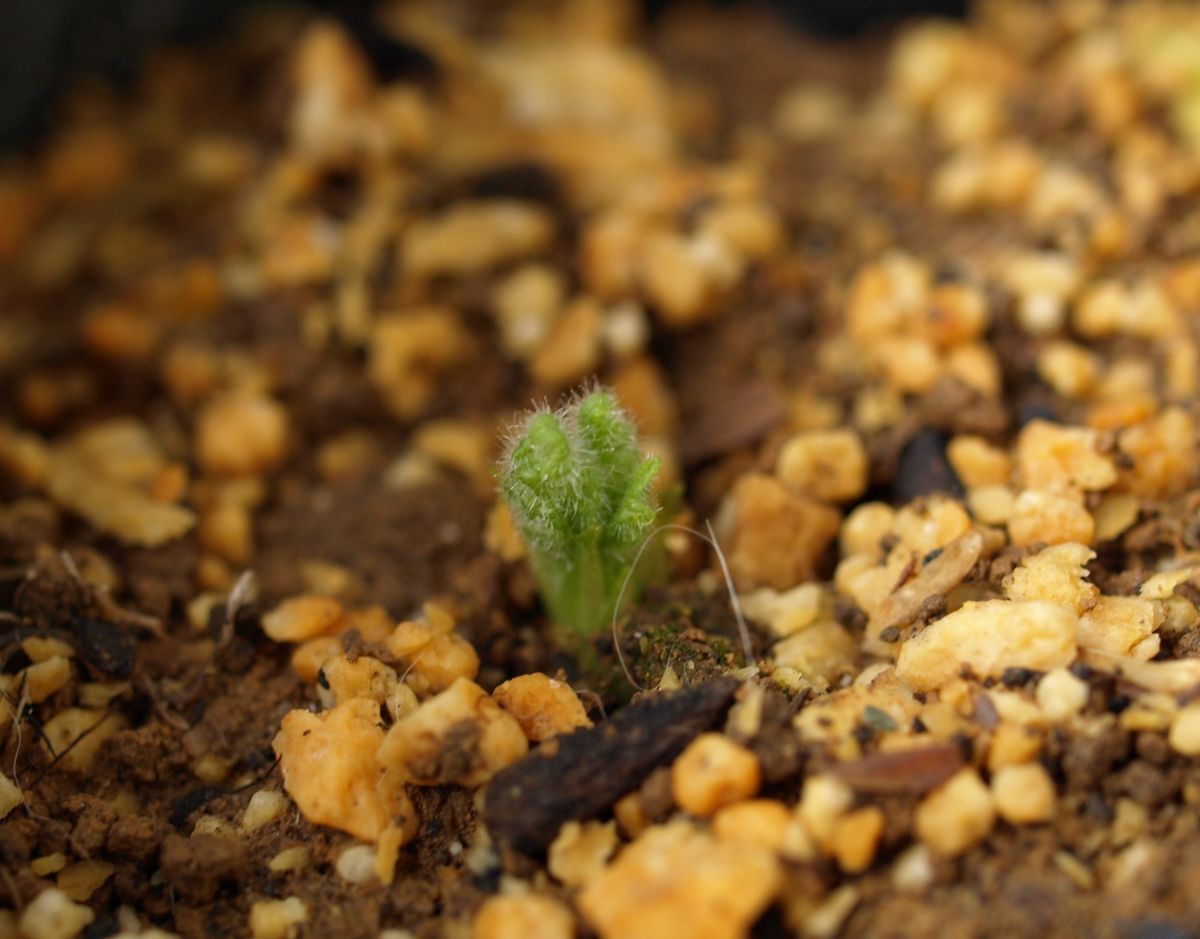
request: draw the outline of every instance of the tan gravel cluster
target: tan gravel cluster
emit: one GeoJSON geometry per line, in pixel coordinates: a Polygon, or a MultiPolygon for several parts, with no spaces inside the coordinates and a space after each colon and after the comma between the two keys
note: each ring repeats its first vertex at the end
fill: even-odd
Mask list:
{"type": "Polygon", "coordinates": [[[779,887],[781,872],[775,855],[749,843],[722,842],[682,821],[648,829],[599,877],[592,881],[578,897],[582,912],[605,939],[620,937],[680,937],[693,936],[734,937],[743,935],[779,887]]]}
{"type": "MultiPolygon", "coordinates": [[[[587,0],[511,5],[472,29],[458,5],[419,1],[384,9],[381,27],[438,61],[436,84],[381,78],[350,31],[328,18],[289,21],[267,133],[193,128],[166,89],[203,76],[186,57],[154,66],[133,124],[102,97],[71,110],[39,158],[0,165],[0,261],[18,259],[22,283],[5,304],[43,293],[67,308],[88,368],[60,364],[38,310],[0,323],[0,376],[12,397],[0,426],[0,468],[22,498],[0,506],[4,532],[64,528],[79,547],[20,559],[29,576],[51,570],[98,606],[63,613],[70,625],[95,615],[155,638],[182,628],[199,662],[237,653],[238,612],[254,607],[251,571],[276,562],[307,586],[274,594],[260,624],[300,678],[273,741],[283,785],[259,783],[235,818],[200,814],[195,833],[225,839],[272,832],[291,809],[362,844],[282,846],[256,861],[283,879],[277,895],[247,898],[242,926],[259,939],[299,935],[324,913],[290,888],[316,857],[362,895],[392,884],[417,839],[444,870],[500,875],[445,906],[451,937],[744,937],[772,905],[789,929],[811,938],[867,929],[855,915],[885,892],[916,899],[963,876],[996,881],[990,846],[1033,845],[1082,896],[1145,882],[1158,837],[1200,803],[1194,760],[1200,756],[1200,549],[1194,523],[1200,479],[1200,237],[1186,212],[1200,187],[1200,13],[1184,3],[983,0],[968,21],[913,23],[895,33],[878,80],[774,87],[752,121],[733,86],[729,115],[635,40],[633,4],[587,0]],[[741,667],[737,705],[619,797],[611,814],[563,823],[538,864],[506,854],[471,807],[469,832],[443,832],[417,809],[450,793],[472,800],[504,769],[603,719],[587,691],[543,648],[527,648],[536,621],[525,548],[492,483],[499,431],[529,398],[554,396],[599,377],[615,389],[664,467],[654,487],[681,520],[708,513],[760,654],[757,662],[714,653],[715,672],[741,667]],[[400,611],[366,603],[373,585],[312,537],[293,559],[264,553],[279,515],[324,516],[347,495],[385,491],[418,501],[439,483],[487,514],[478,555],[442,594],[400,611]],[[195,554],[193,598],[150,615],[116,607],[118,596],[150,602],[122,572],[151,556],[173,575],[175,552],[195,554]],[[224,207],[190,242],[163,249],[156,219],[164,196],[140,178],[150,163],[166,165],[185,212],[224,207]],[[1111,741],[1177,785],[1163,813],[1144,780],[1078,780],[1111,741]],[[164,400],[136,416],[110,375],[141,374],[164,400]],[[655,356],[715,346],[750,377],[655,356]],[[497,196],[496,168],[533,178],[497,196]],[[844,171],[812,186],[805,170],[833,161],[844,171]],[[329,209],[346,177],[358,188],[352,205],[329,209]],[[18,373],[24,351],[48,342],[49,353],[18,373]],[[452,596],[487,598],[465,617],[452,596]]],[[[37,713],[37,742],[65,773],[86,774],[128,720],[117,706],[136,680],[94,681],[70,641],[22,633],[0,680],[0,733],[37,713]]],[[[19,863],[41,890],[17,914],[0,911],[0,935],[73,939],[94,921],[87,901],[126,884],[112,863],[60,840],[19,863]]],[[[723,566],[675,531],[666,552],[684,608],[719,596],[723,566]]],[[[188,729],[180,758],[204,786],[232,785],[229,760],[188,729]]],[[[0,821],[39,811],[15,771],[0,777],[0,821]]],[[[181,723],[187,690],[172,676],[150,703],[165,723],[181,723]]],[[[674,659],[659,668],[662,689],[694,680],[674,659]]],[[[450,521],[421,535],[448,545],[467,537],[450,521]]],[[[680,639],[717,647],[698,625],[680,639]]]]}
{"type": "Polygon", "coordinates": [[[274,746],[281,762],[285,789],[308,819],[380,844],[379,879],[389,882],[393,873],[382,859],[420,832],[421,824],[408,793],[408,786],[455,785],[476,788],[526,753],[528,746],[591,723],[575,692],[563,682],[538,673],[519,676],[497,687],[491,696],[473,681],[480,664],[472,646],[454,633],[454,618],[443,608],[429,603],[421,619],[394,624],[375,610],[348,611],[332,598],[310,595],[291,598],[263,617],[264,630],[275,640],[299,642],[292,663],[302,678],[319,684],[328,710],[316,713],[301,708],[285,716],[274,746]],[[359,637],[375,643],[379,656],[344,654],[337,634],[353,628],[359,637]],[[386,732],[378,723],[382,706],[394,721],[386,732]]]}

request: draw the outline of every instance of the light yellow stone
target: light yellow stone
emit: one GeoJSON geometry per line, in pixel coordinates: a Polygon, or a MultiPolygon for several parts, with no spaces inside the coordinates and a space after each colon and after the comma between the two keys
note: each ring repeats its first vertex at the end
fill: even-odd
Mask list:
{"type": "Polygon", "coordinates": [[[44,485],[49,474],[53,456],[51,449],[42,438],[35,434],[23,432],[6,423],[0,423],[0,466],[26,485],[36,488],[44,485]]]}
{"type": "Polygon", "coordinates": [[[59,872],[67,865],[67,856],[60,852],[51,854],[30,860],[30,869],[37,877],[42,877],[59,872]]]}
{"type": "Polygon", "coordinates": [[[815,902],[799,896],[788,897],[787,912],[789,922],[797,924],[799,933],[807,939],[835,939],[842,931],[845,923],[861,898],[861,889],[856,883],[847,883],[815,902]]]}
{"type": "Polygon", "coordinates": [[[1034,759],[1042,748],[1042,738],[1038,732],[1028,727],[1012,723],[1004,722],[999,725],[993,733],[988,752],[988,768],[994,772],[1003,767],[1025,764],[1034,759]]]}
{"type": "Polygon", "coordinates": [[[1020,765],[1004,766],[995,771],[991,785],[993,801],[997,812],[1005,821],[1015,825],[1033,824],[1048,821],[1052,818],[1055,808],[1056,792],[1053,781],[1041,764],[1032,762],[1020,765]]]}
{"type": "Polygon", "coordinates": [[[880,542],[891,530],[895,522],[896,512],[891,506],[881,502],[868,502],[854,508],[845,519],[839,535],[841,552],[846,557],[862,554],[874,556],[880,552],[880,542]]]}
{"type": "Polygon", "coordinates": [[[44,726],[44,745],[47,740],[56,755],[70,748],[60,759],[58,766],[76,772],[84,772],[88,770],[100,748],[111,736],[126,726],[126,719],[119,713],[89,708],[66,708],[54,715],[44,726]]]}
{"type": "Polygon", "coordinates": [[[7,817],[10,812],[24,801],[23,793],[17,785],[6,775],[0,773],[0,819],[7,817]]]}
{"type": "Polygon", "coordinates": [[[376,846],[375,873],[381,883],[387,886],[393,883],[401,848],[414,834],[413,826],[405,828],[393,826],[385,830],[381,835],[376,846]]]}
{"type": "Polygon", "coordinates": [[[547,857],[547,868],[552,876],[568,887],[577,888],[584,886],[602,872],[608,860],[617,848],[618,840],[615,822],[584,821],[572,821],[565,823],[549,847],[547,857]]]}
{"type": "Polygon", "coordinates": [[[697,227],[701,234],[725,242],[739,254],[748,259],[760,259],[773,253],[782,241],[784,236],[783,226],[774,208],[767,202],[743,200],[722,200],[705,209],[700,216],[697,227]]]}
{"type": "Polygon", "coordinates": [[[526,547],[520,535],[507,504],[502,500],[497,500],[488,513],[483,538],[485,547],[506,562],[511,563],[523,559],[527,553],[526,547]]]}
{"type": "Polygon", "coordinates": [[[421,415],[433,398],[441,371],[463,361],[473,346],[471,337],[454,311],[430,305],[379,317],[372,328],[369,344],[368,374],[391,411],[402,420],[411,420],[421,415]]]}
{"type": "Polygon", "coordinates": [[[240,832],[237,826],[231,821],[215,814],[200,814],[193,824],[193,834],[208,834],[217,835],[235,841],[240,839],[240,832]]]}
{"type": "Polygon", "coordinates": [[[338,856],[334,866],[339,877],[351,884],[366,884],[377,879],[376,865],[377,857],[375,849],[369,845],[352,845],[341,852],[338,856]]]}
{"type": "Polygon", "coordinates": [[[936,621],[902,646],[896,665],[896,675],[915,690],[931,690],[958,676],[964,664],[980,677],[1000,677],[1007,667],[1023,667],[1043,671],[1069,664],[1075,658],[1078,617],[1070,610],[1060,605],[1043,601],[994,601],[968,602],[960,609],[936,621]]]}
{"type": "Polygon", "coordinates": [[[650,820],[646,812],[639,792],[635,790],[617,800],[613,807],[613,814],[620,827],[622,834],[631,839],[637,837],[650,826],[650,820]]]}
{"type": "Polygon", "coordinates": [[[832,136],[847,120],[851,112],[851,102],[847,94],[839,87],[826,83],[807,82],[791,87],[783,93],[773,109],[773,126],[782,135],[793,142],[806,143],[832,136]]]}
{"type": "Polygon", "coordinates": [[[324,663],[320,672],[324,679],[323,683],[335,703],[343,703],[354,698],[368,698],[382,705],[390,704],[398,691],[399,679],[395,670],[372,656],[360,655],[352,661],[344,654],[335,656],[324,663]]]}
{"type": "Polygon", "coordinates": [[[525,360],[538,349],[549,335],[551,327],[565,299],[567,285],[563,276],[556,268],[540,263],[531,263],[522,266],[497,281],[491,292],[491,303],[500,331],[501,343],[507,355],[525,360]]]}
{"type": "Polygon", "coordinates": [[[901,574],[912,558],[912,554],[906,551],[892,550],[883,564],[869,554],[855,554],[845,558],[838,564],[834,576],[834,586],[838,592],[849,597],[871,618],[877,616],[898,582],[901,574]]]}
{"type": "Polygon", "coordinates": [[[962,583],[984,552],[987,540],[984,531],[972,530],[950,542],[933,557],[917,566],[916,559],[899,547],[890,553],[887,564],[882,569],[894,578],[886,596],[881,602],[875,602],[875,598],[860,598],[860,604],[867,613],[869,621],[864,646],[868,651],[885,652],[887,644],[881,640],[882,630],[893,624],[906,624],[916,619],[923,603],[931,596],[947,596],[962,583]],[[898,571],[894,566],[898,563],[904,564],[898,571]],[[915,576],[910,575],[915,568],[915,576]]]}
{"type": "Polygon", "coordinates": [[[233,765],[233,760],[229,757],[210,752],[199,755],[192,764],[192,771],[196,777],[207,784],[214,785],[221,783],[226,780],[233,765]]]}
{"type": "Polygon", "coordinates": [[[84,453],[82,448],[69,441],[55,449],[49,462],[44,487],[55,503],[78,514],[100,531],[114,536],[125,543],[145,547],[156,547],[180,537],[196,525],[195,513],[179,504],[158,500],[147,491],[149,482],[132,481],[111,466],[112,473],[103,472],[106,467],[84,453]]]}
{"type": "Polygon", "coordinates": [[[1090,653],[1087,657],[1088,663],[1113,673],[1119,673],[1122,679],[1147,690],[1177,695],[1189,692],[1200,683],[1200,660],[1187,658],[1146,661],[1130,657],[1117,657],[1099,653],[1090,653]]]}
{"type": "Polygon", "coordinates": [[[71,658],[74,654],[74,648],[66,641],[53,637],[33,635],[24,637],[21,641],[21,647],[32,662],[39,663],[55,657],[71,658]]]}
{"type": "Polygon", "coordinates": [[[1082,336],[1089,339],[1118,335],[1127,335],[1151,339],[1162,338],[1179,330],[1179,312],[1169,297],[1158,284],[1146,278],[1129,285],[1112,279],[1095,281],[1081,296],[1074,312],[1073,325],[1082,336]]]}
{"type": "Polygon", "coordinates": [[[133,687],[131,682],[123,681],[111,682],[80,682],[78,688],[79,707],[105,708],[133,687]]]}
{"type": "Polygon", "coordinates": [[[253,939],[284,939],[291,934],[294,927],[308,921],[308,911],[304,902],[298,897],[292,896],[283,899],[261,900],[251,904],[249,924],[253,939]]]}
{"type": "Polygon", "coordinates": [[[1002,390],[1003,381],[1000,363],[992,347],[983,342],[971,342],[954,346],[946,351],[944,362],[945,373],[986,398],[998,398],[1002,390]]]}
{"type": "Polygon", "coordinates": [[[28,903],[17,920],[21,935],[35,939],[73,939],[94,921],[95,915],[87,906],[73,902],[63,891],[56,888],[48,888],[28,903]]]}
{"type": "Polygon", "coordinates": [[[1057,851],[1053,858],[1055,866],[1067,876],[1080,891],[1089,892],[1095,889],[1096,885],[1095,875],[1090,867],[1074,855],[1067,851],[1057,851]]]}
{"type": "Polygon", "coordinates": [[[940,855],[951,857],[961,854],[984,839],[994,826],[995,813],[990,792],[973,769],[964,768],[927,796],[917,806],[914,825],[918,837],[940,855]]]}
{"type": "Polygon", "coordinates": [[[917,554],[919,558],[938,548],[944,548],[956,539],[966,534],[972,527],[971,518],[958,500],[940,495],[932,496],[911,502],[896,513],[893,531],[903,544],[917,554]]]}
{"type": "Polygon", "coordinates": [[[861,268],[851,285],[846,311],[847,329],[855,340],[873,343],[892,335],[907,333],[923,320],[927,309],[932,281],[932,274],[927,263],[902,251],[893,251],[861,268]]]}
{"type": "Polygon", "coordinates": [[[1100,369],[1100,360],[1095,354],[1081,346],[1065,341],[1049,342],[1038,354],[1036,367],[1039,375],[1050,387],[1063,396],[1079,398],[1090,392],[1096,382],[1100,369]]]}
{"type": "Polygon", "coordinates": [[[793,634],[812,624],[817,618],[825,601],[825,592],[820,584],[806,583],[783,592],[765,588],[741,596],[742,609],[745,615],[768,626],[774,635],[782,638],[793,634]]]}
{"type": "Polygon", "coordinates": [[[417,816],[400,777],[385,772],[376,754],[384,740],[384,732],[379,726],[379,703],[358,697],[318,715],[305,710],[292,710],[285,717],[272,745],[280,759],[285,789],[309,821],[337,828],[366,841],[375,841],[385,829],[397,821],[401,828],[413,823],[417,816]]]}
{"type": "Polygon", "coordinates": [[[720,733],[705,733],[694,739],[677,758],[671,769],[672,792],[677,804],[686,811],[698,816],[707,817],[724,807],[749,798],[756,794],[761,781],[761,772],[756,755],[720,733]]]}
{"type": "Polygon", "coordinates": [[[702,936],[708,939],[740,939],[778,892],[783,877],[774,854],[751,844],[721,841],[681,820],[648,829],[578,895],[579,909],[603,939],[682,939],[702,936]]]}
{"type": "Polygon", "coordinates": [[[853,802],[853,790],[840,778],[827,774],[810,775],[805,781],[797,813],[811,835],[821,844],[828,844],[832,837],[839,818],[846,813],[853,802]]]}
{"type": "Polygon", "coordinates": [[[921,338],[905,336],[895,336],[882,339],[869,348],[870,360],[874,369],[881,374],[891,387],[902,394],[924,394],[931,390],[943,373],[943,364],[932,342],[921,338]]]}
{"type": "Polygon", "coordinates": [[[495,439],[495,430],[477,421],[448,418],[423,422],[412,437],[415,451],[460,474],[472,482],[481,494],[492,494],[495,481],[492,474],[492,445],[495,439]]]}
{"type": "Polygon", "coordinates": [[[1156,632],[1162,622],[1164,613],[1162,603],[1139,597],[1102,596],[1080,617],[1079,645],[1086,650],[1121,656],[1127,655],[1144,660],[1152,659],[1159,652],[1160,640],[1156,632]]]}
{"type": "Polygon", "coordinates": [[[402,679],[420,695],[443,692],[460,679],[474,679],[479,670],[479,658],[472,645],[453,631],[454,622],[441,608],[429,606],[422,619],[400,622],[384,641],[391,653],[406,664],[402,679]]]}
{"type": "Polygon", "coordinates": [[[1171,723],[1168,739],[1170,746],[1177,752],[1187,756],[1200,756],[1200,703],[1192,703],[1179,710],[1171,723]]]}
{"type": "Polygon", "coordinates": [[[1037,705],[1027,697],[1023,691],[1011,690],[1004,687],[992,687],[987,694],[1002,721],[1021,726],[1039,725],[1044,717],[1037,705]]]}
{"type": "Polygon", "coordinates": [[[781,801],[770,799],[752,799],[729,806],[718,811],[712,821],[712,830],[718,839],[726,841],[745,841],[782,854],[789,849],[788,841],[791,827],[795,821],[794,813],[781,801]]]}
{"type": "Polygon", "coordinates": [[[874,859],[877,848],[885,828],[886,820],[882,810],[875,806],[867,806],[841,816],[835,824],[829,846],[841,869],[850,874],[862,873],[869,869],[874,859]]]}
{"type": "Polygon", "coordinates": [[[470,939],[571,939],[575,934],[574,918],[569,908],[555,898],[534,894],[515,894],[489,896],[480,907],[471,925],[470,939]]]}
{"type": "Polygon", "coordinates": [[[1046,718],[1053,722],[1063,721],[1081,712],[1086,705],[1089,693],[1087,684],[1073,674],[1066,668],[1057,668],[1050,671],[1039,681],[1035,694],[1036,701],[1046,718]]]}
{"type": "Polygon", "coordinates": [[[825,743],[840,759],[851,759],[861,755],[861,748],[855,734],[867,707],[874,707],[887,714],[898,727],[908,727],[922,706],[914,699],[912,690],[896,676],[894,668],[888,668],[865,684],[854,684],[816,698],[799,712],[792,722],[803,740],[825,743]]]}
{"type": "Polygon", "coordinates": [[[1085,506],[1081,494],[1073,491],[1038,489],[1025,489],[1019,492],[1013,504],[1008,523],[1010,539],[1014,545],[1025,546],[1040,542],[1054,545],[1069,542],[1091,543],[1095,534],[1095,522],[1085,506]]]}
{"type": "Polygon", "coordinates": [[[1095,557],[1095,552],[1083,544],[1070,542],[1051,546],[1025,558],[1003,581],[1005,596],[1014,601],[1050,601],[1070,608],[1080,614],[1094,605],[1099,595],[1099,589],[1088,581],[1087,563],[1095,557]]]}
{"type": "Polygon", "coordinates": [[[932,884],[934,877],[933,859],[927,845],[918,843],[910,847],[899,856],[893,865],[891,881],[893,886],[901,892],[916,894],[922,893],[932,884]]]}
{"type": "Polygon", "coordinates": [[[262,616],[263,631],[272,639],[278,642],[298,642],[337,633],[343,628],[344,611],[340,602],[330,596],[304,595],[286,600],[262,616]]]}
{"type": "Polygon", "coordinates": [[[1149,819],[1149,813],[1146,807],[1128,798],[1123,797],[1116,800],[1114,816],[1110,830],[1112,843],[1116,847],[1124,847],[1139,837],[1143,832],[1149,819]]]}
{"type": "Polygon", "coordinates": [[[1180,407],[1173,406],[1164,409],[1157,415],[1120,431],[1118,441],[1119,450],[1133,461],[1133,467],[1124,474],[1123,481],[1126,488],[1140,496],[1151,498],[1162,498],[1185,491],[1195,476],[1200,460],[1197,456],[1196,444],[1198,433],[1196,422],[1192,415],[1180,407]]]}
{"type": "Polygon", "coordinates": [[[584,295],[570,302],[558,317],[546,340],[529,359],[529,372],[539,387],[547,389],[560,388],[583,379],[597,368],[602,358],[604,320],[602,308],[596,298],[584,295]]]}
{"type": "Polygon", "coordinates": [[[750,472],[736,482],[722,513],[729,521],[727,532],[720,532],[732,574],[736,582],[743,587],[768,586],[778,590],[784,590],[812,577],[819,557],[838,532],[840,513],[829,505],[791,491],[772,476],[750,472]]]}
{"type": "Polygon", "coordinates": [[[988,443],[981,437],[973,435],[956,435],[947,446],[946,454],[956,475],[968,490],[981,487],[1006,485],[1012,472],[1012,460],[1005,451],[988,443]]]}
{"type": "Polygon", "coordinates": [[[93,859],[76,862],[65,867],[58,872],[56,880],[57,885],[70,899],[80,902],[86,902],[92,895],[116,870],[114,865],[105,861],[93,859]]]}
{"type": "Polygon", "coordinates": [[[197,419],[195,453],[206,473],[223,476],[240,476],[253,475],[275,469],[287,455],[290,422],[287,410],[278,402],[261,395],[235,391],[214,399],[205,406],[197,419]]]}
{"type": "Polygon", "coordinates": [[[1161,732],[1168,730],[1180,709],[1176,699],[1173,695],[1157,692],[1145,692],[1136,696],[1127,708],[1122,711],[1118,718],[1119,726],[1132,732],[1148,731],[1161,732]]]}
{"type": "Polygon", "coordinates": [[[833,685],[841,675],[853,673],[856,669],[859,651],[856,639],[832,615],[825,615],[815,622],[776,643],[771,652],[772,663],[777,667],[796,669],[815,685],[833,685]]]}
{"type": "Polygon", "coordinates": [[[406,233],[401,247],[401,260],[406,275],[419,278],[442,274],[461,275],[534,254],[548,247],[554,235],[555,227],[552,215],[544,207],[512,200],[483,200],[472,202],[458,202],[442,214],[416,222],[406,233]]]}
{"type": "Polygon", "coordinates": [[[569,685],[540,673],[531,673],[513,678],[496,687],[491,695],[500,707],[513,716],[531,741],[539,742],[581,727],[591,726],[591,722],[577,694],[569,685]]]}
{"type": "Polygon", "coordinates": [[[383,764],[403,778],[422,785],[455,784],[473,788],[481,785],[527,752],[528,743],[519,723],[472,681],[459,677],[448,687],[393,724],[379,750],[379,758],[383,764]],[[464,724],[473,725],[474,732],[461,744],[462,735],[453,733],[464,724]],[[468,747],[465,752],[447,753],[447,747],[468,747]]]}
{"type": "Polygon", "coordinates": [[[644,242],[640,268],[641,281],[647,298],[664,321],[672,327],[688,326],[701,320],[711,312],[713,302],[720,292],[734,285],[744,272],[745,260],[722,239],[709,234],[689,236],[666,230],[651,232],[644,242]]]}
{"type": "Polygon", "coordinates": [[[788,439],[780,450],[776,465],[776,474],[783,483],[801,492],[826,501],[837,502],[851,501],[861,495],[868,483],[868,458],[860,438],[854,430],[841,429],[807,431],[797,434],[788,439]]]}
{"type": "Polygon", "coordinates": [[[310,849],[304,845],[297,845],[280,850],[267,864],[268,869],[274,873],[282,873],[301,870],[308,865],[310,857],[310,849]]]}
{"type": "Polygon", "coordinates": [[[1005,525],[1011,517],[1016,494],[1006,485],[991,485],[970,489],[967,494],[967,504],[973,516],[981,522],[988,525],[1005,525]]]}
{"type": "Polygon", "coordinates": [[[1143,582],[1138,591],[1139,596],[1154,600],[1166,600],[1171,597],[1177,587],[1181,584],[1188,581],[1200,573],[1200,567],[1189,565],[1171,570],[1163,571],[1153,575],[1143,582]]]}
{"type": "Polygon", "coordinates": [[[252,833],[269,824],[279,817],[287,810],[289,803],[287,798],[282,792],[272,789],[264,789],[256,792],[252,795],[242,816],[241,827],[247,834],[252,833]]]}

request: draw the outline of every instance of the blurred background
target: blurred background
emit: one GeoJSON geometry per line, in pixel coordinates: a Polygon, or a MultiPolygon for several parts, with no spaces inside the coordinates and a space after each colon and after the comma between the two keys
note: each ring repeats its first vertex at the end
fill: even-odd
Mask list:
{"type": "MultiPolygon", "coordinates": [[[[252,0],[0,0],[0,151],[30,146],[53,116],[56,97],[80,77],[97,73],[117,82],[132,80],[146,51],[163,42],[199,43],[217,36],[250,8],[280,5],[252,0]]],[[[795,28],[819,34],[845,36],[885,27],[892,21],[918,13],[960,16],[967,0],[757,0],[781,13],[795,28]]],[[[307,4],[338,16],[352,29],[365,49],[386,39],[373,34],[368,3],[342,1],[307,4]]],[[[668,7],[681,5],[673,0],[644,0],[646,17],[661,16],[668,7]]],[[[709,0],[719,5],[732,5],[736,0],[709,0]]]]}

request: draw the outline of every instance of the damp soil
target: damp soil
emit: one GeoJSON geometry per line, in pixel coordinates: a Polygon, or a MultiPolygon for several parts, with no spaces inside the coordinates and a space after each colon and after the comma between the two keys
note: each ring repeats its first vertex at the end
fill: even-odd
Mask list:
{"type": "MultiPolygon", "coordinates": [[[[465,789],[430,787],[415,791],[421,834],[403,849],[392,886],[348,884],[333,868],[349,837],[307,822],[293,807],[281,823],[234,840],[193,830],[200,816],[236,825],[253,791],[281,782],[270,744],[285,712],[314,705],[315,693],[294,675],[286,650],[263,637],[258,614],[302,588],[301,567],[314,553],[356,574],[356,602],[383,604],[394,617],[412,615],[429,597],[449,597],[482,660],[481,681],[487,688],[519,672],[562,669],[594,692],[593,717],[619,735],[622,771],[573,776],[571,797],[602,812],[620,795],[636,789],[650,819],[670,811],[661,770],[676,750],[647,728],[683,739],[722,722],[730,695],[717,690],[700,718],[661,708],[643,724],[623,718],[656,699],[635,693],[619,670],[611,638],[599,640],[593,674],[578,677],[571,656],[550,644],[527,571],[493,556],[481,542],[488,501],[464,478],[444,477],[412,489],[379,488],[368,476],[328,484],[315,470],[310,447],[333,429],[367,428],[384,452],[403,444],[407,433],[388,420],[353,356],[314,358],[294,326],[304,295],[231,308],[191,327],[195,339],[240,345],[257,357],[286,364],[280,395],[297,422],[297,448],[256,517],[258,598],[199,635],[186,621],[202,555],[193,536],[155,550],[127,548],[69,517],[40,511],[17,480],[0,476],[0,501],[27,509],[6,511],[0,533],[0,668],[11,674],[28,664],[18,641],[34,630],[69,643],[87,681],[128,683],[107,706],[125,725],[104,743],[86,774],[73,773],[41,740],[40,721],[77,693],[75,682],[22,713],[0,748],[0,763],[24,791],[27,803],[0,822],[0,905],[19,909],[45,886],[28,861],[56,854],[112,864],[112,872],[86,901],[98,916],[85,936],[113,934],[123,905],[188,938],[244,935],[252,900],[295,895],[311,911],[301,935],[367,939],[390,927],[433,939],[496,891],[502,872],[529,874],[559,819],[538,814],[562,803],[561,772],[532,771],[508,813],[528,802],[535,833],[512,816],[495,825],[502,849],[484,863],[465,863],[480,808],[465,789]],[[104,602],[63,559],[90,551],[109,558],[125,587],[116,602],[104,602]],[[295,845],[309,848],[311,861],[300,871],[273,874],[266,862],[295,845]],[[203,755],[229,767],[222,783],[204,783],[194,770],[203,755]]],[[[862,897],[843,930],[849,937],[1093,935],[1145,939],[1188,936],[1200,921],[1200,819],[1178,796],[1200,785],[1200,769],[1167,749],[1160,734],[1115,732],[1097,740],[1052,739],[1044,760],[1074,808],[1049,827],[998,832],[959,860],[939,862],[930,893],[910,897],[892,887],[886,864],[858,879],[862,897]],[[1118,797],[1144,807],[1157,853],[1150,878],[1115,893],[1089,889],[1069,863],[1108,831],[1118,797]]],[[[751,280],[737,313],[683,334],[657,335],[655,353],[681,406],[680,447],[690,502],[700,518],[712,514],[734,476],[752,466],[784,411],[770,387],[801,371],[836,312],[821,304],[810,281],[847,275],[861,260],[837,218],[796,220],[806,188],[818,180],[883,206],[899,230],[935,235],[946,256],[1000,234],[975,221],[953,232],[926,216],[917,200],[897,204],[898,180],[923,154],[900,154],[890,179],[867,178],[817,149],[782,165],[773,186],[811,247],[804,280],[788,284],[780,271],[751,280]]],[[[835,50],[793,37],[762,16],[697,13],[659,23],[651,46],[669,67],[722,102],[729,127],[791,81],[833,77],[862,88],[879,69],[877,40],[835,50]],[[747,61],[773,63],[769,70],[743,68],[747,61]]],[[[955,487],[942,453],[947,435],[964,430],[1008,441],[1038,387],[1015,331],[992,337],[1008,346],[1005,405],[988,404],[952,382],[913,402],[906,421],[870,442],[872,496],[902,501],[955,487]]],[[[65,432],[118,412],[185,426],[192,416],[166,403],[154,370],[137,362],[103,366],[83,351],[73,310],[90,294],[86,275],[60,290],[11,296],[14,308],[56,322],[0,378],[0,402],[11,402],[28,373],[75,374],[106,393],[75,408],[68,402],[49,429],[65,432]]],[[[683,578],[673,587],[650,591],[623,622],[619,641],[639,685],[654,686],[669,668],[685,687],[720,689],[721,675],[745,663],[724,590],[683,578]]],[[[863,763],[850,771],[855,788],[885,797],[890,822],[878,856],[885,861],[903,849],[915,800],[962,763],[954,749],[921,761],[872,763],[872,727],[862,727],[863,763]]],[[[529,400],[524,378],[495,354],[491,323],[480,317],[474,357],[438,389],[430,417],[519,410],[529,400]]],[[[751,745],[766,768],[767,793],[795,796],[807,772],[836,764],[826,752],[798,744],[789,721],[807,702],[774,695],[751,745]]],[[[1177,515],[1167,505],[1093,565],[1097,583],[1146,564],[1195,531],[1178,531],[1177,515]]],[[[790,868],[784,893],[824,892],[841,878],[830,864],[790,868]]],[[[164,234],[178,241],[208,237],[202,213],[195,225],[164,217],[164,234]]],[[[1093,710],[1120,710],[1121,689],[1095,680],[1093,710]]],[[[755,936],[787,935],[779,910],[771,909],[755,927],[755,936]]],[[[531,175],[497,170],[491,189],[529,188],[531,175]]],[[[457,195],[434,186],[420,197],[448,202],[457,195]]],[[[581,738],[577,761],[602,758],[581,738]]],[[[996,566],[979,577],[996,585],[1006,571],[996,566]]],[[[195,120],[234,121],[219,108],[195,120]]],[[[861,615],[848,608],[843,623],[861,629],[861,615]]]]}

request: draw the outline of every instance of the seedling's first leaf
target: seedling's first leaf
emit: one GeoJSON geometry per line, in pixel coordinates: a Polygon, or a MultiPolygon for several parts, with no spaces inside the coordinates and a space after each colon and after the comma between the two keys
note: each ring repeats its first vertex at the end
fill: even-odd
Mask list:
{"type": "MultiPolygon", "coordinates": [[[[500,489],[529,548],[531,564],[548,611],[573,645],[595,634],[609,622],[633,558],[654,521],[658,510],[651,489],[660,461],[640,455],[635,428],[610,391],[597,390],[573,401],[558,412],[538,411],[528,416],[519,432],[509,442],[500,473],[500,489]]],[[[636,590],[627,590],[626,597],[631,599],[636,590]]]]}

